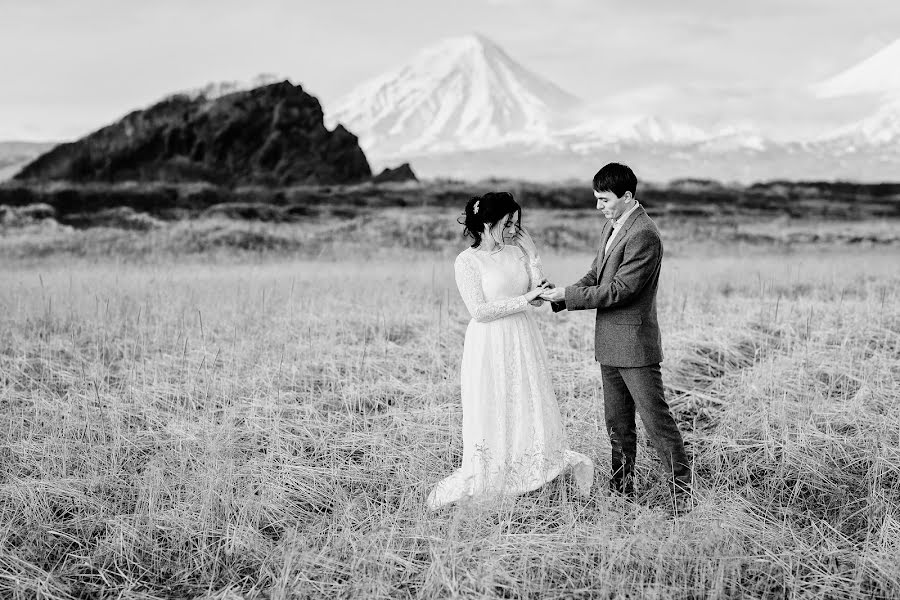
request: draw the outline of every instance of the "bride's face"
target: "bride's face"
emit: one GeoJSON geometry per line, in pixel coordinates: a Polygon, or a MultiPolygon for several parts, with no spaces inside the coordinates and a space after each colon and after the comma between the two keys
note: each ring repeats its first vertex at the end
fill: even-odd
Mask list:
{"type": "Polygon", "coordinates": [[[488,230],[487,234],[499,243],[506,244],[511,243],[518,229],[518,211],[507,215],[501,219],[488,230]]]}

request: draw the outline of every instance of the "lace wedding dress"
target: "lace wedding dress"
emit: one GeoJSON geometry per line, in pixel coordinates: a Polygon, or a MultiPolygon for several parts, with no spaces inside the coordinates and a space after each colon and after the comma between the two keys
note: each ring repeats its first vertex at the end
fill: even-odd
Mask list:
{"type": "Polygon", "coordinates": [[[458,256],[455,263],[456,282],[472,319],[467,328],[461,364],[461,394],[463,413],[463,456],[460,468],[437,484],[428,497],[428,506],[432,509],[469,497],[518,494],[538,488],[568,469],[572,470],[579,494],[588,495],[593,479],[593,463],[587,456],[569,450],[550,376],[547,354],[542,337],[524,294],[544,278],[539,258],[530,260],[518,246],[506,245],[492,252],[469,248],[458,256]]]}

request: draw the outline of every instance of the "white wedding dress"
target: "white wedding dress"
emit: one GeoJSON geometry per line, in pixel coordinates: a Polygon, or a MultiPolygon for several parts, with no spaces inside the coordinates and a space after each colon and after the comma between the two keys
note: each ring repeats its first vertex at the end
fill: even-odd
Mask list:
{"type": "Polygon", "coordinates": [[[568,469],[572,470],[579,494],[587,496],[593,481],[593,463],[587,456],[569,450],[559,409],[551,383],[546,349],[525,294],[544,278],[539,258],[530,260],[518,246],[507,245],[493,252],[469,248],[458,256],[455,263],[456,283],[472,319],[467,328],[461,365],[461,394],[463,414],[463,456],[460,468],[438,483],[428,496],[427,505],[432,509],[466,498],[498,495],[513,495],[536,489],[568,469]]]}

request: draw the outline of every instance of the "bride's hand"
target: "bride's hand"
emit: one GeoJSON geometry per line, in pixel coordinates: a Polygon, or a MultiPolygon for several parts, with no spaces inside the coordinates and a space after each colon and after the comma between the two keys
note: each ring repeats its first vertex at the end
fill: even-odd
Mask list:
{"type": "Polygon", "coordinates": [[[513,237],[513,243],[518,244],[529,257],[533,257],[537,255],[537,250],[536,245],[529,233],[523,228],[519,228],[515,235],[513,237]]]}
{"type": "Polygon", "coordinates": [[[549,289],[548,284],[545,280],[539,286],[528,292],[524,295],[527,301],[530,302],[538,298],[549,289]]]}

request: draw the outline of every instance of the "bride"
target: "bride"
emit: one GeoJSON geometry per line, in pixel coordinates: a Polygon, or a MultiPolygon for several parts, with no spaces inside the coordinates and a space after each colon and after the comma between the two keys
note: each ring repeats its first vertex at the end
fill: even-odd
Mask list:
{"type": "Polygon", "coordinates": [[[474,243],[456,257],[455,268],[457,287],[472,318],[467,328],[461,365],[461,394],[463,414],[463,456],[460,468],[438,483],[428,496],[427,504],[431,510],[465,498],[518,494],[536,489],[568,469],[573,472],[579,494],[587,497],[593,480],[593,464],[587,456],[569,450],[549,373],[548,358],[541,334],[531,311],[543,302],[538,296],[548,288],[533,239],[521,226],[521,208],[510,193],[500,192],[472,198],[465,207],[464,234],[473,237],[474,243]]]}

